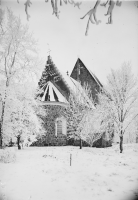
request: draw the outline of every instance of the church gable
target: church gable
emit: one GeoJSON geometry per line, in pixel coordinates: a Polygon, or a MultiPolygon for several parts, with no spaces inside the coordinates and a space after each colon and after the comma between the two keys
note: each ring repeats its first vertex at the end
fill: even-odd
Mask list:
{"type": "Polygon", "coordinates": [[[66,99],[61,93],[54,85],[51,81],[48,81],[46,85],[45,91],[41,99],[41,101],[44,101],[42,102],[47,101],[51,101],[51,102],[53,101],[67,103],[67,100],[66,99]]]}
{"type": "Polygon", "coordinates": [[[97,93],[98,94],[100,92],[102,85],[95,75],[89,70],[86,67],[80,59],[78,57],[78,59],[72,71],[71,76],[73,78],[78,81],[84,86],[85,84],[90,86],[89,87],[91,88],[91,92],[94,102],[97,103],[98,101],[97,93]]]}
{"type": "Polygon", "coordinates": [[[54,97],[55,101],[61,101],[57,99],[59,95],[60,97],[63,96],[62,98],[63,100],[63,97],[67,99],[69,96],[70,91],[69,90],[68,86],[64,80],[61,74],[57,68],[52,61],[51,57],[49,55],[48,58],[45,68],[43,72],[40,80],[38,84],[41,92],[39,95],[40,99],[42,98],[42,101],[48,101],[54,97]],[[58,92],[58,95],[57,94],[58,92]],[[62,94],[59,94],[60,93],[62,94]]]}

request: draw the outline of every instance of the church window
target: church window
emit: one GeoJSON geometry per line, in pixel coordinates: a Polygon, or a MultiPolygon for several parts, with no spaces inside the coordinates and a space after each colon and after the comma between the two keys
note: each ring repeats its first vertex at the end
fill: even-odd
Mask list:
{"type": "Polygon", "coordinates": [[[62,117],[61,118],[57,118],[55,124],[55,135],[56,137],[61,134],[67,135],[66,134],[66,119],[62,117]]]}

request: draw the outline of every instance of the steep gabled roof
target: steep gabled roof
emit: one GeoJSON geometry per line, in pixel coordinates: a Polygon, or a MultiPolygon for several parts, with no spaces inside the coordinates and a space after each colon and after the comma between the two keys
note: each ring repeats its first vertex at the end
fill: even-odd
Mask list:
{"type": "Polygon", "coordinates": [[[104,87],[103,86],[99,80],[96,76],[97,75],[93,74],[91,70],[87,68],[91,75],[99,85],[100,87],[104,87]]]}
{"type": "MultiPolygon", "coordinates": [[[[64,73],[60,71],[59,70],[53,62],[50,56],[48,56],[48,59],[46,67],[52,67],[49,72],[45,70],[42,75],[43,77],[43,78],[41,77],[39,84],[41,91],[38,97],[39,100],[43,102],[55,102],[68,103],[68,98],[71,92],[74,96],[78,94],[79,95],[83,97],[87,103],[90,103],[90,99],[88,98],[87,94],[85,94],[84,90],[79,82],[74,79],[65,73],[64,73]],[[50,80],[48,80],[48,73],[53,78],[50,80]],[[56,82],[55,79],[57,77],[59,78],[56,82]],[[49,64],[50,62],[50,66],[49,64]],[[64,91],[65,90],[67,91],[64,91]]],[[[93,105],[90,106],[94,107],[93,105]]],[[[91,103],[92,105],[92,102],[91,103]]]]}
{"type": "Polygon", "coordinates": [[[86,67],[80,58],[78,58],[74,67],[71,73],[71,77],[72,75],[72,73],[78,62],[81,63],[82,66],[88,71],[91,76],[100,87],[104,87],[103,86],[99,80],[93,72],[92,74],[92,71],[87,67],[86,67]]]}
{"type": "Polygon", "coordinates": [[[48,81],[46,85],[46,88],[44,93],[41,99],[41,101],[54,101],[52,102],[56,101],[60,102],[67,103],[67,100],[66,99],[54,85],[51,81],[48,81]]]}

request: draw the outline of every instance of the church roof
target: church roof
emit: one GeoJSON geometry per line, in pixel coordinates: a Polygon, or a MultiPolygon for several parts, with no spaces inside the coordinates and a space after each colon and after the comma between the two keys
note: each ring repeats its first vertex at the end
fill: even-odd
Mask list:
{"type": "Polygon", "coordinates": [[[76,92],[76,90],[80,87],[81,87],[80,83],[65,73],[61,71],[60,72],[60,73],[64,81],[68,87],[69,89],[72,93],[76,92]]]}
{"type": "Polygon", "coordinates": [[[78,58],[76,63],[75,66],[79,60],[80,63],[81,61],[81,63],[88,71],[93,78],[100,87],[104,87],[103,86],[99,80],[93,72],[92,74],[92,71],[87,67],[86,67],[80,58],[78,58]]]}
{"type": "Polygon", "coordinates": [[[48,60],[45,69],[39,82],[40,92],[38,96],[38,99],[42,102],[44,103],[49,102],[58,102],[66,104],[68,104],[68,99],[70,94],[76,95],[80,100],[81,101],[85,99],[86,104],[91,104],[91,107],[95,108],[94,107],[92,104],[92,103],[82,87],[80,83],[65,73],[59,70],[53,62],[51,57],[49,56],[48,55],[48,60]]]}
{"type": "Polygon", "coordinates": [[[70,92],[72,95],[77,96],[77,98],[80,100],[80,104],[82,100],[83,102],[81,103],[84,103],[85,100],[86,104],[92,105],[90,106],[93,108],[95,108],[92,102],[86,93],[84,89],[79,82],[74,79],[68,75],[62,72],[59,73],[61,73],[64,80],[68,86],[70,90],[70,92]]]}
{"type": "Polygon", "coordinates": [[[42,102],[47,101],[52,101],[50,102],[54,101],[52,102],[56,101],[60,102],[67,103],[67,100],[66,99],[54,85],[51,81],[48,81],[46,84],[45,92],[44,93],[41,99],[41,101],[44,101],[42,102]]]}

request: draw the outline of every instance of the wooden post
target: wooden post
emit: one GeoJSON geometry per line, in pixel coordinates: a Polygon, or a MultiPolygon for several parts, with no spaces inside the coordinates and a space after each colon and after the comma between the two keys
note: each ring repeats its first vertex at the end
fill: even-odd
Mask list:
{"type": "Polygon", "coordinates": [[[72,163],[72,154],[70,154],[70,167],[72,163]]]}
{"type": "Polygon", "coordinates": [[[82,149],[82,139],[80,137],[80,149],[82,149]]]}

